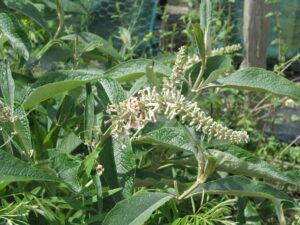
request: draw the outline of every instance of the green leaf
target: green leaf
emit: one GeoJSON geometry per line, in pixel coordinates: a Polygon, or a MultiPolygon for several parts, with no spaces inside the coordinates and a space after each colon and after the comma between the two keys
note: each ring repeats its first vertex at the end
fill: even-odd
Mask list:
{"type": "Polygon", "coordinates": [[[300,183],[292,178],[286,175],[266,162],[254,156],[247,151],[237,146],[225,145],[219,146],[217,145],[213,147],[218,149],[210,149],[209,151],[212,156],[217,160],[217,164],[216,169],[224,171],[235,174],[239,174],[249,176],[273,180],[291,184],[293,185],[300,186],[300,183]]]}
{"type": "Polygon", "coordinates": [[[39,181],[47,181],[58,182],[61,181],[57,178],[53,176],[49,175],[43,171],[40,170],[29,165],[25,162],[19,159],[0,149],[0,183],[10,182],[23,181],[28,181],[32,180],[39,181]]]}
{"type": "Polygon", "coordinates": [[[106,41],[106,40],[95,34],[87,32],[84,32],[77,35],[73,34],[61,37],[62,40],[74,40],[78,37],[79,42],[81,43],[80,46],[81,49],[85,49],[86,50],[92,46],[99,46],[95,48],[106,55],[110,56],[116,60],[122,60],[122,58],[119,54],[117,50],[111,46],[111,44],[106,41]]]}
{"type": "Polygon", "coordinates": [[[102,71],[97,72],[74,70],[72,71],[59,71],[47,73],[42,76],[39,80],[32,85],[30,92],[24,103],[25,110],[31,108],[43,101],[56,96],[62,93],[70,90],[77,87],[85,84],[93,80],[99,79],[103,77],[102,71]]]}
{"type": "Polygon", "coordinates": [[[64,181],[70,188],[76,192],[80,192],[81,190],[81,186],[79,182],[78,174],[79,166],[80,168],[82,161],[77,158],[74,156],[64,153],[59,149],[50,149],[48,150],[49,158],[54,161],[52,163],[52,167],[57,173],[58,177],[60,177],[62,181],[64,181]]]}
{"type": "Polygon", "coordinates": [[[164,127],[147,133],[141,137],[134,140],[134,143],[143,143],[160,145],[168,148],[180,150],[185,151],[189,151],[195,153],[197,152],[197,149],[192,138],[191,137],[188,133],[183,126],[179,127],[164,127]]]}
{"type": "Polygon", "coordinates": [[[1,63],[0,74],[0,87],[2,95],[3,95],[4,101],[10,108],[13,113],[14,105],[14,101],[15,85],[10,69],[9,63],[6,61],[3,62],[5,63],[1,63]]]}
{"type": "MultiPolygon", "coordinates": [[[[131,60],[120,64],[106,71],[105,74],[106,75],[118,81],[119,82],[123,82],[135,80],[139,78],[145,74],[146,68],[147,66],[153,62],[153,60],[147,59],[134,59],[136,60],[131,60]]],[[[154,65],[153,70],[157,75],[163,76],[167,76],[171,74],[171,68],[168,67],[158,62],[154,61],[154,65]]]]}
{"type": "Polygon", "coordinates": [[[70,131],[64,131],[63,129],[62,134],[63,138],[62,139],[58,139],[56,147],[60,149],[62,149],[62,151],[66,153],[70,153],[76,149],[81,143],[82,145],[82,141],[74,132],[70,131]]]}
{"type": "Polygon", "coordinates": [[[261,221],[260,217],[255,207],[251,202],[251,201],[246,198],[242,197],[239,197],[238,200],[237,204],[238,212],[238,217],[237,217],[239,224],[246,224],[257,225],[261,225],[260,221],[261,221]]]}
{"type": "Polygon", "coordinates": [[[207,195],[208,194],[229,195],[254,197],[265,198],[272,200],[277,200],[275,199],[291,201],[292,199],[285,194],[279,191],[272,186],[266,183],[252,180],[245,177],[239,176],[228,176],[230,177],[222,178],[217,180],[211,181],[201,185],[197,188],[191,192],[192,193],[185,198],[198,194],[203,194],[204,191],[207,195]]]}
{"type": "Polygon", "coordinates": [[[204,76],[205,80],[203,84],[204,85],[208,84],[217,79],[218,79],[219,76],[228,72],[234,71],[234,67],[232,65],[232,59],[228,56],[212,56],[207,59],[206,67],[205,69],[204,76]]]}
{"type": "Polygon", "coordinates": [[[31,47],[30,41],[29,40],[26,34],[19,23],[17,19],[13,16],[3,12],[1,13],[0,14],[0,30],[3,34],[8,40],[13,48],[26,60],[30,59],[29,58],[29,51],[31,47]]]}
{"type": "Polygon", "coordinates": [[[146,76],[149,82],[153,85],[157,87],[159,87],[159,82],[157,78],[156,73],[155,74],[153,69],[154,65],[154,61],[152,61],[152,63],[146,66],[146,76]]]}
{"type": "Polygon", "coordinates": [[[145,223],[156,209],[163,205],[174,197],[173,195],[166,193],[144,192],[135,195],[127,199],[120,202],[106,215],[103,225],[141,225],[145,223]]]}
{"type": "Polygon", "coordinates": [[[208,85],[205,87],[231,87],[241,89],[269,92],[278,95],[286,96],[297,99],[300,99],[300,88],[294,83],[288,80],[283,77],[272,72],[259,68],[255,68],[245,68],[237,71],[228,76],[219,79],[215,82],[208,85]]]}
{"type": "Polygon", "coordinates": [[[23,151],[27,151],[28,152],[33,149],[32,148],[31,135],[29,124],[29,123],[28,119],[23,107],[21,106],[17,106],[15,110],[15,115],[17,118],[15,122],[15,132],[17,132],[16,136],[14,139],[22,149],[23,151]]]}
{"type": "Polygon", "coordinates": [[[199,24],[193,24],[192,27],[193,33],[198,49],[200,56],[202,60],[202,62],[205,62],[206,53],[204,39],[204,35],[202,30],[199,24]]]}
{"type": "Polygon", "coordinates": [[[114,160],[115,162],[118,179],[118,181],[121,187],[123,187],[122,193],[124,198],[127,198],[131,196],[133,191],[135,172],[136,166],[135,157],[131,144],[130,138],[126,135],[121,135],[118,137],[112,137],[112,145],[114,156],[114,160]]]}
{"type": "Polygon", "coordinates": [[[31,19],[35,22],[41,27],[47,31],[48,31],[47,25],[46,24],[41,13],[39,11],[35,6],[34,4],[27,0],[20,1],[10,0],[6,0],[4,1],[6,5],[6,6],[21,13],[31,19]]]}
{"type": "Polygon", "coordinates": [[[92,129],[94,125],[95,116],[94,113],[94,103],[95,105],[94,95],[92,91],[92,86],[89,82],[87,85],[86,83],[86,98],[85,103],[84,122],[84,139],[89,142],[92,141],[92,129]]]}
{"type": "MultiPolygon", "coordinates": [[[[217,56],[208,57],[207,59],[206,66],[203,77],[205,80],[203,85],[204,87],[204,84],[208,84],[217,79],[218,79],[218,77],[226,72],[232,71],[234,69],[232,65],[232,61],[230,57],[228,56],[221,56],[217,56]]],[[[196,80],[197,77],[199,73],[202,63],[201,61],[192,66],[188,71],[191,71],[191,76],[192,80],[196,80]]]]}
{"type": "MultiPolygon", "coordinates": [[[[104,168],[111,168],[109,173],[103,173],[111,187],[115,188],[117,185],[123,187],[122,194],[125,199],[130,196],[133,190],[133,183],[135,175],[135,166],[136,168],[135,158],[133,150],[131,146],[130,138],[126,135],[121,135],[117,138],[112,136],[112,141],[111,145],[107,146],[100,154],[100,159],[104,156],[107,160],[102,160],[104,168]],[[117,176],[117,182],[113,180],[117,176]]],[[[98,84],[98,93],[101,99],[105,105],[110,104],[115,104],[121,101],[125,100],[126,96],[122,88],[118,83],[111,79],[103,79],[99,81],[100,88],[98,84]]]]}

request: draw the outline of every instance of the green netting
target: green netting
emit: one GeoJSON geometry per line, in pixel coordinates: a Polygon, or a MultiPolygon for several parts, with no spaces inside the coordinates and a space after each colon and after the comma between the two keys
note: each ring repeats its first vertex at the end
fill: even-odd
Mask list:
{"type": "MultiPolygon", "coordinates": [[[[120,27],[123,27],[129,30],[133,35],[137,37],[141,40],[143,38],[148,34],[153,31],[153,28],[155,20],[156,8],[158,0],[100,0],[96,9],[93,14],[94,19],[90,26],[90,30],[95,33],[107,39],[112,38],[116,39],[120,27]]],[[[117,46],[115,47],[120,47],[120,41],[116,40],[117,46]]],[[[144,44],[141,48],[145,48],[144,44]]]]}
{"type": "MultiPolygon", "coordinates": [[[[282,30],[282,39],[288,50],[286,57],[289,58],[295,55],[300,52],[300,43],[299,39],[300,35],[300,0],[279,0],[277,4],[276,8],[281,14],[280,19],[280,23],[282,30]]],[[[234,18],[234,22],[237,28],[233,35],[235,42],[242,42],[243,38],[242,34],[243,34],[242,26],[243,24],[243,1],[239,0],[236,0],[234,4],[233,10],[232,14],[234,18]]],[[[275,20],[273,16],[269,18],[268,40],[269,44],[268,45],[267,54],[269,59],[276,59],[278,55],[278,51],[277,44],[271,44],[276,38],[276,34],[274,30],[275,26],[275,20]]],[[[300,70],[300,64],[298,63],[296,64],[297,70],[300,70]]]]}

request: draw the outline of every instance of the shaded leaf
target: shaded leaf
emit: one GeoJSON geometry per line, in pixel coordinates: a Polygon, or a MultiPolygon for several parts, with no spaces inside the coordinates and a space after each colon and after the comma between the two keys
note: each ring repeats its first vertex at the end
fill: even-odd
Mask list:
{"type": "Polygon", "coordinates": [[[89,142],[92,141],[92,129],[94,125],[95,116],[94,113],[94,103],[95,105],[94,95],[92,91],[92,85],[89,83],[87,83],[86,86],[86,98],[85,103],[84,122],[84,137],[85,141],[89,142]]]}
{"type": "Polygon", "coordinates": [[[193,24],[192,27],[194,37],[198,48],[199,54],[202,60],[203,63],[205,61],[206,53],[204,39],[204,35],[202,30],[199,24],[193,24]]]}
{"type": "Polygon", "coordinates": [[[34,4],[27,0],[20,1],[10,0],[6,0],[4,1],[6,5],[6,6],[23,14],[34,21],[35,22],[41,27],[47,31],[48,31],[48,29],[42,15],[39,11],[35,6],[34,4]]]}

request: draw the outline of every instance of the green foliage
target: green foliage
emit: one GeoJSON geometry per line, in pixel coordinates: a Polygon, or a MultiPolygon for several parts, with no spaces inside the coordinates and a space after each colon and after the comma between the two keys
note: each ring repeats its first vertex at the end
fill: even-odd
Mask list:
{"type": "MultiPolygon", "coordinates": [[[[187,45],[198,47],[200,58],[184,69],[184,57],[177,57],[173,69],[174,56],[171,52],[155,58],[148,53],[137,59],[128,45],[118,49],[114,48],[112,39],[108,41],[93,33],[88,32],[88,25],[99,1],[71,1],[67,0],[49,1],[19,1],[5,0],[0,6],[0,55],[4,56],[0,63],[0,224],[90,224],[119,225],[166,224],[172,225],[203,224],[261,224],[265,223],[285,224],[286,218],[293,222],[291,210],[300,209],[293,200],[299,187],[299,172],[267,162],[281,149],[279,156],[273,159],[284,163],[284,157],[296,163],[299,159],[296,147],[286,146],[270,138],[262,137],[254,121],[264,99],[273,99],[271,103],[279,104],[280,97],[300,99],[300,88],[292,82],[270,71],[257,68],[247,68],[234,71],[232,58],[227,55],[210,55],[210,21],[206,21],[206,26],[192,25],[193,41],[187,45]],[[245,143],[240,147],[230,144],[239,134],[248,135],[235,129],[248,130],[250,141],[242,140],[237,143],[245,143]],[[237,90],[252,90],[248,97],[237,90]],[[260,91],[269,93],[267,97],[262,95],[260,91]],[[228,198],[234,195],[238,200],[228,198]]],[[[211,20],[209,13],[210,1],[207,1],[206,19],[211,20]]],[[[123,27],[122,32],[131,33],[123,27]]]]}

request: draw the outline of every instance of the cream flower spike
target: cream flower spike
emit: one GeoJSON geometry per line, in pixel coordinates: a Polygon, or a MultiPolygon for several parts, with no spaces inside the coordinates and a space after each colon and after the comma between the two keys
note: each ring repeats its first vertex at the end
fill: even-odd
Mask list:
{"type": "Polygon", "coordinates": [[[209,138],[214,138],[228,141],[235,144],[247,143],[249,141],[249,137],[245,131],[235,131],[215,121],[209,116],[206,115],[204,111],[200,109],[196,102],[189,100],[179,92],[181,91],[176,88],[181,84],[181,76],[183,76],[183,71],[185,63],[186,47],[182,47],[178,52],[171,76],[164,80],[162,91],[158,93],[155,88],[148,88],[140,90],[137,97],[132,97],[116,105],[109,105],[107,108],[107,112],[112,115],[112,121],[115,125],[112,134],[117,136],[120,133],[126,132],[128,135],[132,129],[141,129],[149,122],[156,122],[157,114],[162,112],[166,115],[167,119],[179,118],[182,123],[185,123],[195,128],[196,131],[204,133],[209,138]]]}

